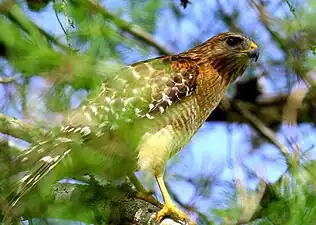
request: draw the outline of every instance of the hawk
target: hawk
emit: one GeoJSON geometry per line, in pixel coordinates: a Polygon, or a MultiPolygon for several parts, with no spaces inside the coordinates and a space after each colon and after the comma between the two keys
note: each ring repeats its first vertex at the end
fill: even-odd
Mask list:
{"type": "Polygon", "coordinates": [[[231,32],[226,32],[216,35],[203,43],[187,51],[176,55],[160,57],[136,63],[125,67],[108,79],[103,82],[97,95],[90,96],[77,108],[66,114],[62,126],[57,128],[43,141],[35,144],[18,157],[17,161],[27,172],[17,183],[8,199],[10,209],[14,209],[22,199],[32,192],[41,195],[45,192],[45,185],[55,182],[63,178],[81,174],[94,174],[113,179],[129,176],[139,190],[145,192],[144,188],[135,178],[134,172],[141,170],[151,174],[155,177],[163,197],[164,203],[163,207],[157,214],[157,221],[161,221],[165,217],[171,215],[175,216],[181,220],[194,224],[185,213],[176,207],[168,193],[163,179],[165,167],[169,158],[181,150],[198,130],[221,100],[228,86],[242,75],[251,61],[258,61],[259,51],[257,44],[245,35],[231,32]]]}

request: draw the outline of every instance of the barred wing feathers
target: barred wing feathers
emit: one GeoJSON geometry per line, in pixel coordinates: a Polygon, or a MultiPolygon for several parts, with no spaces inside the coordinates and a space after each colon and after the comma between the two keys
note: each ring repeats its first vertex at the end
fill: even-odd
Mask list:
{"type": "MultiPolygon", "coordinates": [[[[139,118],[144,118],[153,119],[156,113],[162,114],[167,108],[193,93],[197,85],[198,67],[187,59],[174,56],[167,56],[137,63],[127,67],[114,77],[103,83],[100,94],[95,98],[89,100],[81,106],[84,113],[76,110],[73,118],[80,117],[80,120],[85,119],[90,126],[92,121],[96,121],[97,131],[119,128],[120,124],[136,122],[139,118]],[[78,113],[82,115],[86,113],[87,118],[83,118],[78,113]],[[98,118],[91,118],[91,115],[98,118]]],[[[70,124],[77,124],[76,120],[71,120],[70,124]]]]}
{"type": "Polygon", "coordinates": [[[138,119],[154,119],[156,114],[162,114],[170,107],[193,93],[197,86],[198,67],[186,59],[175,56],[168,56],[137,63],[127,67],[121,71],[114,77],[102,83],[101,91],[97,96],[89,98],[81,105],[70,113],[65,120],[65,125],[58,136],[34,146],[24,153],[19,159],[23,163],[27,163],[31,159],[31,165],[35,165],[20,181],[17,187],[13,192],[15,196],[11,198],[10,205],[15,206],[18,201],[35,185],[60,163],[63,159],[71,153],[73,141],[70,135],[79,134],[83,143],[86,138],[93,138],[120,127],[120,125],[128,123],[136,123],[138,119]]]}

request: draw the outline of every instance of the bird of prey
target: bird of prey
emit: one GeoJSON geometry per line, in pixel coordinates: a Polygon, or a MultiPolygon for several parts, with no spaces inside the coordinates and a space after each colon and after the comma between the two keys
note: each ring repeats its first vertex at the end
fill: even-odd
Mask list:
{"type": "MultiPolygon", "coordinates": [[[[155,58],[129,65],[122,69],[111,78],[104,80],[97,95],[89,96],[78,108],[67,113],[61,127],[56,128],[45,140],[35,144],[28,149],[16,160],[27,169],[26,174],[18,181],[11,194],[7,199],[11,209],[16,208],[22,198],[26,198],[32,192],[40,197],[47,190],[46,185],[64,178],[80,174],[94,174],[106,177],[110,179],[128,176],[135,180],[135,171],[144,171],[151,174],[155,177],[163,197],[164,203],[163,207],[157,214],[157,221],[161,221],[164,217],[172,215],[183,221],[189,221],[190,225],[194,223],[184,212],[177,208],[169,195],[163,179],[165,167],[169,158],[181,150],[198,130],[221,100],[228,86],[243,74],[250,62],[258,60],[259,50],[257,44],[245,35],[231,32],[226,32],[216,35],[203,43],[189,50],[179,54],[155,58]]],[[[144,191],[141,185],[136,181],[137,188],[144,191]]]]}

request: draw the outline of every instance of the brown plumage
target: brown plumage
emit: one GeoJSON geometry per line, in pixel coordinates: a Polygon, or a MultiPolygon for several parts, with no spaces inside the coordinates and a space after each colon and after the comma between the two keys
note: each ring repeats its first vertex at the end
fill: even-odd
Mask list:
{"type": "MultiPolygon", "coordinates": [[[[174,206],[164,185],[163,178],[164,169],[168,159],[184,147],[221,100],[229,84],[242,75],[251,60],[257,60],[259,54],[257,45],[246,36],[229,32],[218,35],[192,49],[174,56],[167,56],[136,63],[123,69],[109,80],[103,81],[99,96],[92,96],[76,109],[65,116],[64,125],[61,130],[44,142],[36,144],[18,158],[26,168],[35,164],[20,181],[8,200],[13,208],[24,195],[41,184],[43,179],[55,181],[67,176],[73,176],[79,172],[91,173],[105,176],[109,179],[132,175],[137,169],[153,174],[156,178],[163,196],[165,205],[156,217],[159,221],[165,216],[173,214],[182,220],[188,220],[193,224],[185,214],[174,206]],[[67,164],[67,157],[72,159],[71,165],[67,164]],[[71,173],[65,174],[65,168],[71,173]]],[[[138,186],[142,192],[143,188],[138,186]]]]}

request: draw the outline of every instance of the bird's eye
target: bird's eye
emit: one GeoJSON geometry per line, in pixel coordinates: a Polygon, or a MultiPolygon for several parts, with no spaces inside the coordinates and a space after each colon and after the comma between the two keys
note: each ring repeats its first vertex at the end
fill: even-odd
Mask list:
{"type": "Polygon", "coordinates": [[[226,40],[226,44],[229,46],[233,47],[243,42],[243,39],[239,37],[228,37],[226,40]]]}

